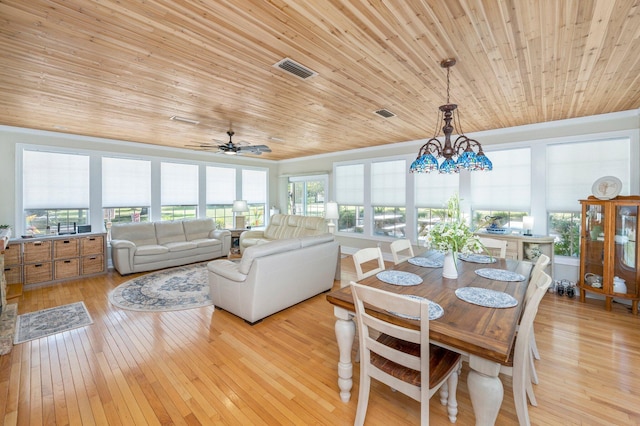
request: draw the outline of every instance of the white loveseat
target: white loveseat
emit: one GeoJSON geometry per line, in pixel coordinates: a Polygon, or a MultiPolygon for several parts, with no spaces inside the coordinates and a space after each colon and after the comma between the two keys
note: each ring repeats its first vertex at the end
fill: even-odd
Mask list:
{"type": "Polygon", "coordinates": [[[274,214],[270,219],[268,226],[263,230],[251,230],[243,232],[240,236],[239,243],[241,254],[248,247],[255,245],[276,241],[282,239],[324,234],[328,232],[327,224],[324,218],[320,217],[280,214],[274,214]]]}
{"type": "Polygon", "coordinates": [[[229,255],[231,242],[231,234],[229,230],[216,230],[214,221],[210,218],[179,221],[147,222],[114,224],[111,229],[111,255],[114,268],[122,275],[182,265],[196,262],[209,260],[229,255]]]}
{"type": "Polygon", "coordinates": [[[252,324],[270,315],[328,290],[332,289],[339,256],[339,247],[332,234],[285,239],[246,248],[241,261],[237,263],[228,260],[220,259],[208,263],[208,278],[210,289],[210,295],[215,306],[238,316],[252,324]]]}

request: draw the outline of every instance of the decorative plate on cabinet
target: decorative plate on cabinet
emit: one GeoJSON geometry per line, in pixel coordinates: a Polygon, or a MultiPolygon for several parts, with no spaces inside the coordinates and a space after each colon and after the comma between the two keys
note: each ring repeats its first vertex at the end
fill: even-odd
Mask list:
{"type": "Polygon", "coordinates": [[[620,194],[622,187],[622,183],[620,179],[614,176],[606,176],[602,177],[595,181],[592,187],[592,192],[595,197],[602,200],[608,200],[614,198],[620,194]]]}

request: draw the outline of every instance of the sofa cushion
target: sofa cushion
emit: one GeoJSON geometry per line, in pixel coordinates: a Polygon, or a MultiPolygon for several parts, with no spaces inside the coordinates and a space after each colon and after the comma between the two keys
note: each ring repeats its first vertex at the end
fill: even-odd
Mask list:
{"type": "Polygon", "coordinates": [[[133,223],[126,223],[114,224],[111,229],[111,236],[112,240],[130,240],[138,246],[151,245],[156,245],[157,243],[155,228],[154,223],[150,222],[135,222],[133,223]]]}
{"type": "Polygon", "coordinates": [[[275,214],[270,218],[270,222],[264,232],[264,238],[271,240],[294,238],[300,236],[311,235],[315,235],[327,232],[326,222],[324,218],[320,217],[293,215],[275,214]]]}
{"type": "Polygon", "coordinates": [[[158,244],[165,245],[166,243],[177,242],[182,242],[186,241],[184,230],[183,226],[182,221],[166,221],[162,222],[155,222],[156,234],[158,244]]]}
{"type": "Polygon", "coordinates": [[[164,246],[153,244],[155,245],[147,245],[137,246],[135,253],[136,256],[142,256],[153,255],[164,254],[169,252],[169,248],[164,246]]]}
{"type": "Polygon", "coordinates": [[[184,232],[186,236],[186,240],[189,241],[208,238],[211,231],[215,230],[215,223],[212,218],[205,218],[201,219],[187,220],[183,221],[184,232]]]}
{"type": "Polygon", "coordinates": [[[223,245],[221,241],[216,239],[204,238],[206,239],[196,239],[189,241],[192,243],[196,244],[197,247],[210,247],[219,245],[223,245]]]}
{"type": "Polygon", "coordinates": [[[197,248],[197,244],[193,242],[188,242],[185,241],[181,242],[170,242],[163,244],[164,246],[168,248],[170,252],[175,252],[189,250],[197,248]]]}
{"type": "Polygon", "coordinates": [[[292,239],[283,239],[271,242],[265,244],[261,244],[249,247],[244,251],[243,256],[238,268],[239,272],[243,274],[248,274],[254,259],[282,252],[291,251],[300,248],[300,240],[296,238],[292,239]]]}

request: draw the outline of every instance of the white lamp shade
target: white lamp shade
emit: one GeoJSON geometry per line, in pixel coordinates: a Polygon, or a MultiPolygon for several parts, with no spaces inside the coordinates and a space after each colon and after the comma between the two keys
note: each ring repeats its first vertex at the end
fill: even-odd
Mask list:
{"type": "Polygon", "coordinates": [[[326,206],[325,215],[325,219],[331,220],[338,219],[339,219],[338,203],[334,202],[328,202],[326,206]]]}
{"type": "Polygon", "coordinates": [[[534,217],[532,216],[524,216],[523,219],[523,229],[527,230],[531,230],[533,228],[534,224],[534,217]]]}
{"type": "Polygon", "coordinates": [[[237,200],[233,202],[232,211],[238,213],[244,212],[248,212],[249,211],[247,201],[245,200],[237,200]]]}

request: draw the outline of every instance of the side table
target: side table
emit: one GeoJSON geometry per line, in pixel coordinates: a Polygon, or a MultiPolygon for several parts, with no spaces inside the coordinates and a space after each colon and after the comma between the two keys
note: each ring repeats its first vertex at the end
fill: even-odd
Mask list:
{"type": "Polygon", "coordinates": [[[240,236],[243,232],[247,230],[246,228],[241,228],[243,229],[232,229],[230,230],[231,234],[231,247],[229,255],[229,257],[236,256],[240,257],[240,247],[239,242],[240,236]]]}

